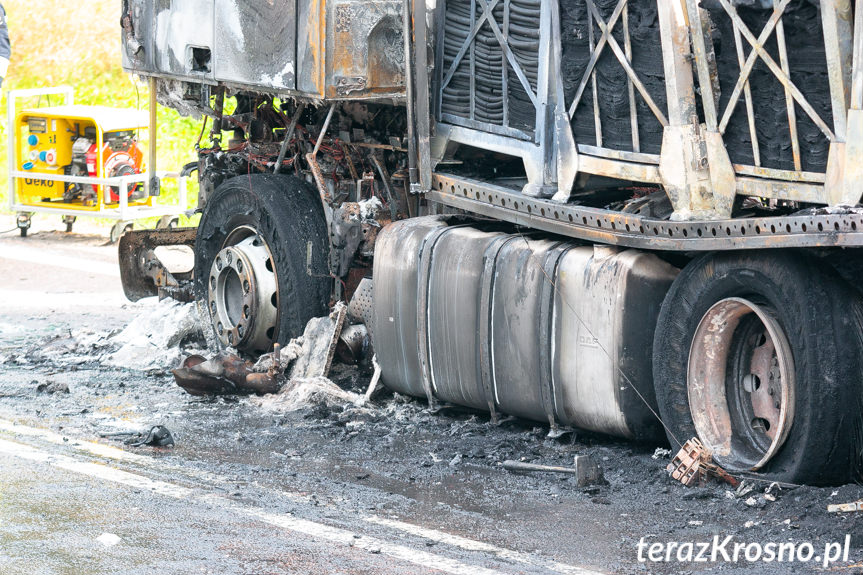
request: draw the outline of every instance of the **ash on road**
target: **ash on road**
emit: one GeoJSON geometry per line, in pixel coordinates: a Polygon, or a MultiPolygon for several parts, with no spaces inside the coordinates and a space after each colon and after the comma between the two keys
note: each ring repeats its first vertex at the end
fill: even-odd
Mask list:
{"type": "MultiPolygon", "coordinates": [[[[118,342],[110,338],[135,319],[155,313],[156,301],[129,304],[122,296],[114,248],[102,236],[43,231],[24,239],[8,234],[0,237],[0,482],[0,573],[465,573],[674,573],[685,572],[788,573],[821,571],[821,563],[677,562],[638,562],[637,545],[642,538],[649,542],[701,542],[729,536],[739,542],[810,542],[817,551],[850,535],[849,561],[831,566],[841,572],[855,572],[863,561],[863,513],[827,514],[827,505],[863,498],[861,486],[784,488],[751,481],[740,495],[722,484],[688,489],[666,477],[667,455],[655,454],[656,445],[638,445],[580,432],[549,440],[545,426],[513,418],[494,426],[485,414],[447,408],[433,415],[423,402],[383,392],[364,408],[325,395],[290,412],[274,398],[195,398],[176,386],[169,371],[179,353],[173,341],[155,364],[124,368],[134,361],[109,362],[118,342]],[[570,466],[575,455],[592,455],[602,466],[606,484],[580,488],[571,476],[550,474],[516,475],[501,468],[506,459],[570,466]],[[122,439],[162,424],[175,436],[175,447],[128,447],[122,439]]],[[[336,365],[330,377],[346,392],[363,393],[371,375],[357,368],[336,365]]]]}

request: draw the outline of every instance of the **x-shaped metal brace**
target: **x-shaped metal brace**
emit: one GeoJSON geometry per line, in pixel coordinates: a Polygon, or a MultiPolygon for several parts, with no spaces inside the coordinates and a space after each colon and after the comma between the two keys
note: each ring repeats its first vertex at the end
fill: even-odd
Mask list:
{"type": "Polygon", "coordinates": [[[442,88],[448,85],[470,46],[484,23],[488,22],[490,28],[497,40],[509,63],[515,72],[534,107],[538,107],[538,96],[534,92],[523,70],[511,50],[492,13],[499,0],[476,0],[483,10],[482,15],[476,21],[468,36],[447,71],[442,84],[442,88]]]}
{"type": "Polygon", "coordinates": [[[727,0],[718,0],[731,19],[733,24],[750,44],[752,49],[747,57],[718,128],[720,133],[724,133],[758,57],[763,60],[773,74],[788,90],[797,103],[829,140],[834,141],[835,135],[794,84],[790,78],[764,49],[764,45],[773,33],[785,10],[792,0],[781,0],[774,8],[774,12],[757,39],[742,20],[733,5],[727,0]]]}
{"type": "Polygon", "coordinates": [[[592,53],[569,110],[569,118],[573,117],[585,90],[592,72],[606,44],[610,47],[631,81],[663,127],[668,126],[668,121],[665,115],[657,105],[633,69],[630,61],[612,34],[613,29],[619,19],[628,0],[619,0],[607,23],[602,17],[592,0],[585,0],[593,19],[599,27],[602,33],[592,53]]]}

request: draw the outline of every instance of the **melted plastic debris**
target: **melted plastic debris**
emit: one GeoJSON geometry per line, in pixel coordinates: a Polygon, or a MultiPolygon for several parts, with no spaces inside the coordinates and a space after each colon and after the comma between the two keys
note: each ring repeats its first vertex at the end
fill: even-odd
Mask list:
{"type": "Polygon", "coordinates": [[[125,329],[109,340],[119,348],[105,358],[104,363],[111,366],[140,370],[160,369],[177,364],[183,353],[180,345],[191,339],[200,340],[203,336],[195,303],[180,303],[168,298],[159,302],[152,310],[136,317],[125,329]]]}
{"type": "Polygon", "coordinates": [[[195,305],[191,303],[182,303],[169,299],[159,301],[155,298],[147,298],[141,314],[120,331],[71,330],[64,334],[15,351],[0,359],[4,363],[22,366],[36,366],[47,363],[58,367],[81,366],[96,364],[142,371],[166,369],[177,365],[181,356],[203,351],[204,341],[195,305]]]}

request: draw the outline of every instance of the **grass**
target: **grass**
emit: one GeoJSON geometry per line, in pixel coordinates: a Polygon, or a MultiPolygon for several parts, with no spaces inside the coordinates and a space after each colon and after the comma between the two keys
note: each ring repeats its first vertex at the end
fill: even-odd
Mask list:
{"type": "MultiPolygon", "coordinates": [[[[123,71],[121,66],[120,27],[121,0],[40,0],[34,5],[33,1],[5,0],[4,6],[6,10],[12,48],[11,66],[3,83],[4,103],[6,90],[68,85],[74,87],[76,103],[148,110],[148,87],[123,71]]],[[[158,106],[158,146],[157,165],[159,169],[174,170],[195,159],[194,145],[200,130],[200,123],[180,116],[173,110],[158,106]]],[[[8,214],[8,207],[6,118],[5,109],[1,121],[4,133],[0,145],[0,210],[8,214]]],[[[176,200],[176,185],[167,182],[158,201],[162,203],[176,200]]],[[[190,202],[197,197],[197,184],[193,177],[188,186],[190,202]]],[[[33,107],[39,103],[34,99],[30,103],[22,99],[18,105],[33,107]]],[[[141,222],[145,227],[156,222],[151,220],[141,222]]],[[[59,104],[59,98],[51,103],[59,104]]]]}

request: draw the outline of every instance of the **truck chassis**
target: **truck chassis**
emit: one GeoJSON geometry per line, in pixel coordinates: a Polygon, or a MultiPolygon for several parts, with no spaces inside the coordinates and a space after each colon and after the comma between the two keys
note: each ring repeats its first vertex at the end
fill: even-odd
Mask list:
{"type": "MultiPolygon", "coordinates": [[[[370,329],[387,387],[422,397],[525,417],[645,440],[664,434],[673,447],[696,435],[727,470],[794,482],[835,483],[856,477],[861,469],[863,318],[858,282],[863,219],[860,151],[863,144],[863,5],[846,0],[780,0],[768,4],[731,0],[450,0],[446,2],[361,0],[279,2],[190,0],[167,8],[149,0],[125,0],[122,13],[124,68],[149,79],[161,102],[189,114],[212,120],[209,147],[196,145],[202,221],[195,238],[194,295],[222,345],[256,355],[301,333],[306,321],[337,300],[368,296],[366,277],[374,280],[374,307],[358,320],[370,329]],[[192,16],[203,25],[184,26],[192,16]]],[[[121,244],[124,283],[131,298],[178,286],[188,277],[170,275],[153,255],[156,245],[191,242],[190,232],[130,233],[121,244]]]]}

